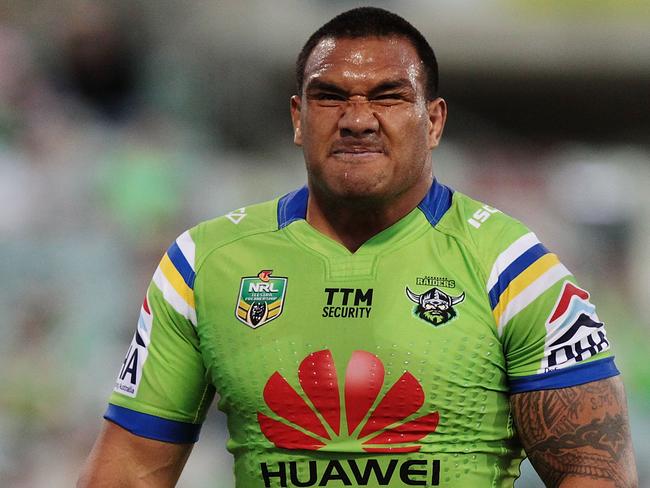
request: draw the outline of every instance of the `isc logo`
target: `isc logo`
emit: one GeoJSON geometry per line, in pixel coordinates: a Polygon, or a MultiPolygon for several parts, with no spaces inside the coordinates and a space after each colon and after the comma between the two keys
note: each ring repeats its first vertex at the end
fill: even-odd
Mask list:
{"type": "Polygon", "coordinates": [[[468,223],[474,227],[478,229],[481,225],[483,223],[493,214],[499,212],[499,210],[488,205],[484,205],[474,213],[472,217],[468,219],[468,223]]]}
{"type": "Polygon", "coordinates": [[[267,283],[263,283],[265,282],[260,283],[250,282],[248,291],[249,293],[254,292],[269,292],[276,293],[280,291],[276,289],[275,290],[273,282],[267,283]]]}

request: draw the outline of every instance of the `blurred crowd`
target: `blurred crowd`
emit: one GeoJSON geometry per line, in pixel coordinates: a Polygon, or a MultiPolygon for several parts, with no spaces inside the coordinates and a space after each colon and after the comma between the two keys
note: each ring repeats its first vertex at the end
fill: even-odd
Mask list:
{"type": "MultiPolygon", "coordinates": [[[[162,253],[176,236],[197,222],[294,189],[304,181],[300,151],[292,147],[287,106],[292,77],[290,65],[273,68],[277,75],[269,80],[255,79],[255,64],[238,62],[234,53],[214,54],[207,48],[180,48],[159,33],[144,12],[113,2],[49,2],[25,1],[0,11],[0,350],[0,485],[13,488],[71,486],[98,430],[112,384],[133,330],[143,293],[162,253]]],[[[650,146],[557,141],[545,151],[486,125],[480,127],[490,144],[478,147],[452,132],[433,157],[439,179],[524,220],[588,286],[611,335],[629,393],[637,455],[643,461],[650,453],[650,368],[646,359],[650,334],[647,287],[650,276],[650,196],[645,188],[650,180],[650,146]]],[[[223,416],[214,411],[179,486],[231,486],[230,460],[223,446],[226,435],[223,416]]],[[[642,486],[650,486],[650,468],[640,461],[642,486]]]]}

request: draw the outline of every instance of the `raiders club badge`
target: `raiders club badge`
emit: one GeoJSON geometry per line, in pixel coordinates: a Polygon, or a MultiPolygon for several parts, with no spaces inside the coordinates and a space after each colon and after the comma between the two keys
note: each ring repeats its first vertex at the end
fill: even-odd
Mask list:
{"type": "Polygon", "coordinates": [[[417,305],[414,308],[414,315],[432,325],[437,327],[446,323],[455,317],[457,313],[454,307],[461,303],[465,298],[464,292],[457,296],[451,296],[442,291],[438,288],[434,287],[419,295],[415,293],[406,287],[405,291],[408,298],[417,305]]]}

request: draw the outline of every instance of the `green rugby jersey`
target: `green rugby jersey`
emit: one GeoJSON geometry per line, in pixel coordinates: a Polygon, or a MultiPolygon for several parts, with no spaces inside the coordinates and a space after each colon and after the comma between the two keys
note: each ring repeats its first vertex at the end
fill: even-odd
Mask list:
{"type": "Polygon", "coordinates": [[[197,226],[181,235],[165,254],[148,289],[134,337],[120,372],[105,417],[137,435],[170,442],[194,442],[216,389],[220,407],[227,415],[230,438],[227,447],[234,456],[236,487],[383,486],[499,487],[512,485],[524,455],[515,433],[508,399],[509,393],[570,386],[617,375],[605,332],[586,291],[579,287],[570,273],[521,222],[435,182],[421,204],[401,220],[369,240],[353,254],[306,223],[308,191],[305,187],[273,201],[245,208],[197,226]]]}

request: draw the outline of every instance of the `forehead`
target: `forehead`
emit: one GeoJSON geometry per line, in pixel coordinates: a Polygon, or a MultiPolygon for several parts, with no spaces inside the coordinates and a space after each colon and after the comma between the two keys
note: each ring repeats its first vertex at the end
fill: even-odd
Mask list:
{"type": "Polygon", "coordinates": [[[422,62],[411,42],[405,38],[395,36],[387,37],[339,38],[328,37],[323,39],[314,47],[307,60],[305,67],[304,81],[307,86],[313,79],[323,79],[333,81],[378,81],[390,78],[405,78],[411,80],[415,89],[424,71],[422,62]]]}

